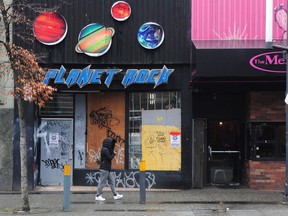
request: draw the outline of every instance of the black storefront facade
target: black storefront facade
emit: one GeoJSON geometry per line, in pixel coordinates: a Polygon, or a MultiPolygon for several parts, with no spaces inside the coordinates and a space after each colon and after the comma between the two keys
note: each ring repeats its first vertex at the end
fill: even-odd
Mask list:
{"type": "MultiPolygon", "coordinates": [[[[246,185],[255,189],[283,189],[285,180],[285,112],[284,108],[285,88],[285,62],[281,52],[265,47],[265,42],[256,40],[220,41],[190,41],[191,2],[187,0],[148,0],[141,2],[129,1],[132,13],[126,21],[116,21],[110,14],[111,7],[116,1],[99,0],[95,1],[81,0],[61,5],[58,11],[66,20],[68,27],[67,35],[61,43],[52,46],[42,44],[37,41],[32,46],[15,38],[16,42],[24,47],[31,48],[37,53],[46,53],[47,57],[41,60],[41,64],[51,73],[46,82],[57,87],[58,91],[53,101],[47,103],[45,109],[39,110],[31,105],[27,105],[27,114],[29,181],[31,187],[38,185],[62,185],[64,163],[70,163],[72,168],[72,185],[96,186],[99,180],[99,172],[95,159],[104,137],[108,136],[116,139],[118,144],[116,148],[117,154],[113,167],[116,177],[116,187],[139,187],[139,161],[144,159],[146,163],[146,181],[149,188],[201,188],[207,185],[246,185]],[[75,51],[81,29],[92,23],[100,23],[108,28],[112,27],[115,31],[110,49],[103,56],[93,57],[75,51]],[[145,49],[137,42],[137,33],[141,24],[151,22],[161,25],[166,35],[163,43],[156,49],[145,49]]],[[[17,124],[17,110],[15,110],[14,163],[13,189],[18,190],[20,186],[19,131],[17,124]]],[[[61,3],[57,1],[49,1],[47,8],[61,3]]],[[[46,1],[36,1],[45,5],[46,1]]],[[[34,20],[37,14],[31,14],[34,20]]]]}
{"type": "Polygon", "coordinates": [[[282,51],[265,48],[265,41],[250,40],[224,41],[193,41],[193,67],[191,87],[192,93],[193,145],[194,164],[193,170],[201,175],[201,179],[195,179],[194,187],[201,187],[205,185],[246,185],[252,189],[275,190],[283,190],[285,183],[285,96],[285,62],[282,51]]]}
{"type": "MultiPolygon", "coordinates": [[[[116,187],[139,187],[139,162],[144,159],[147,167],[146,180],[149,188],[192,188],[192,171],[191,92],[189,88],[189,80],[191,80],[190,19],[190,1],[164,0],[149,0],[144,2],[126,1],[131,7],[132,14],[126,21],[116,21],[110,14],[111,6],[117,1],[103,0],[92,1],[86,0],[81,0],[61,5],[57,12],[65,18],[68,26],[67,35],[61,43],[51,46],[42,44],[37,41],[32,46],[16,39],[17,43],[28,48],[32,48],[37,53],[48,53],[47,58],[39,62],[48,70],[47,84],[56,86],[58,90],[53,101],[47,103],[44,109],[39,110],[31,105],[27,105],[27,114],[29,169],[29,181],[31,186],[40,185],[57,185],[62,184],[63,165],[67,162],[71,164],[72,185],[96,186],[99,180],[99,171],[95,159],[104,138],[108,136],[117,139],[116,149],[117,153],[112,169],[116,176],[116,187]],[[79,34],[82,28],[92,23],[100,23],[115,30],[110,49],[103,55],[98,58],[75,52],[79,34]],[[145,49],[137,42],[137,33],[141,24],[151,22],[161,25],[165,33],[165,38],[160,46],[155,49],[145,49]]],[[[19,166],[15,166],[13,188],[17,190],[20,186],[19,166]]],[[[14,142],[14,164],[20,164],[17,156],[19,152],[17,138],[14,142]]],[[[49,1],[48,8],[60,3],[57,1],[49,1]]]]}

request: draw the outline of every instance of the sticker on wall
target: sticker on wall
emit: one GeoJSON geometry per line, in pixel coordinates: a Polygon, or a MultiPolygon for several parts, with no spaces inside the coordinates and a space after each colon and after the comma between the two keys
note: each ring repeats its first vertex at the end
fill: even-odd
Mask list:
{"type": "Polygon", "coordinates": [[[54,12],[46,12],[39,15],[38,15],[34,21],[33,25],[33,29],[34,35],[38,41],[46,45],[54,45],[60,43],[65,37],[67,33],[68,28],[67,23],[64,17],[58,13],[54,12]]]}
{"type": "Polygon", "coordinates": [[[79,53],[83,53],[89,56],[96,57],[104,55],[110,48],[112,43],[112,38],[115,32],[114,28],[108,27],[108,28],[100,24],[96,23],[92,23],[84,27],[79,34],[78,39],[78,43],[75,48],[75,51],[79,53]]]}
{"type": "Polygon", "coordinates": [[[181,147],[181,132],[170,132],[170,147],[173,148],[178,147],[176,148],[181,147]]]}
{"type": "Polygon", "coordinates": [[[128,19],[131,14],[131,9],[129,4],[124,1],[118,1],[114,3],[111,8],[111,14],[114,19],[118,21],[124,21],[128,19]]]}
{"type": "Polygon", "coordinates": [[[153,22],[147,22],[149,23],[144,23],[139,29],[137,35],[138,41],[140,45],[147,49],[154,49],[160,46],[164,40],[164,31],[162,27],[158,24],[153,22]]]}
{"type": "Polygon", "coordinates": [[[59,133],[49,133],[49,147],[54,147],[58,148],[59,146],[59,142],[60,138],[59,133]]]}

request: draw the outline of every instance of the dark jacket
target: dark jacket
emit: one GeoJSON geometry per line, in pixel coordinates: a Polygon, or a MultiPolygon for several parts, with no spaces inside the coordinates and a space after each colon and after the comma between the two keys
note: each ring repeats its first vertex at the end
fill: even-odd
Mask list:
{"type": "Polygon", "coordinates": [[[111,170],[112,159],[115,157],[114,149],[115,145],[115,140],[110,138],[105,138],[103,142],[103,146],[101,152],[101,157],[103,162],[101,163],[100,168],[101,169],[109,171],[111,170]]]}

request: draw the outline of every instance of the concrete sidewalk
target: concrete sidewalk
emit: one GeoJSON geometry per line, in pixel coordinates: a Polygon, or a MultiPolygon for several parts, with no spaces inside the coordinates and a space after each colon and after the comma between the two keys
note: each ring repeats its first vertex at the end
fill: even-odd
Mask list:
{"type": "MultiPolygon", "coordinates": [[[[263,215],[284,215],[288,215],[288,206],[287,202],[283,202],[283,191],[259,191],[242,188],[233,189],[229,188],[207,187],[203,189],[179,190],[146,190],[146,200],[145,204],[140,204],[140,193],[139,189],[118,188],[118,192],[124,195],[123,199],[114,201],[109,188],[105,188],[103,196],[107,200],[103,202],[95,202],[95,195],[96,187],[71,187],[70,206],[70,211],[67,212],[63,211],[64,200],[63,187],[38,187],[29,193],[29,200],[32,211],[28,215],[34,214],[41,215],[107,215],[123,215],[127,216],[132,215],[155,215],[159,216],[164,215],[182,215],[180,216],[193,215],[248,215],[254,216],[263,215]]],[[[0,194],[0,215],[13,214],[16,208],[21,206],[21,197],[20,193],[2,192],[0,194]]],[[[22,213],[21,215],[27,215],[22,213]]]]}

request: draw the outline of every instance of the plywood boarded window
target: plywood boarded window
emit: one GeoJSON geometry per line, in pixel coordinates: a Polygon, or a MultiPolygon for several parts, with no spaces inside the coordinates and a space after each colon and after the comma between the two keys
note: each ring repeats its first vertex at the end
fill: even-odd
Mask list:
{"type": "Polygon", "coordinates": [[[114,138],[117,142],[114,151],[117,153],[112,163],[112,169],[124,169],[125,151],[125,94],[117,92],[103,92],[101,93],[92,93],[88,94],[87,109],[87,138],[86,151],[88,155],[86,163],[86,168],[94,169],[99,167],[95,162],[96,156],[101,150],[103,140],[107,137],[114,138]]]}
{"type": "Polygon", "coordinates": [[[181,143],[181,92],[134,92],[129,95],[129,169],[139,169],[139,164],[140,160],[146,160],[146,170],[162,170],[177,171],[181,170],[181,150],[182,152],[181,143]]]}

